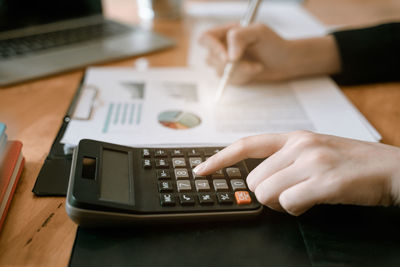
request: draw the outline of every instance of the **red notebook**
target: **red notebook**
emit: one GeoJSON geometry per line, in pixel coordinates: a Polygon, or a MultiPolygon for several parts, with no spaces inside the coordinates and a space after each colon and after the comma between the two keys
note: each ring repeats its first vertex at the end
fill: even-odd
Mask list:
{"type": "Polygon", "coordinates": [[[19,141],[8,141],[6,147],[5,151],[0,159],[0,231],[5,220],[7,213],[9,207],[19,179],[20,178],[24,163],[24,159],[21,152],[22,148],[22,143],[19,141]]]}

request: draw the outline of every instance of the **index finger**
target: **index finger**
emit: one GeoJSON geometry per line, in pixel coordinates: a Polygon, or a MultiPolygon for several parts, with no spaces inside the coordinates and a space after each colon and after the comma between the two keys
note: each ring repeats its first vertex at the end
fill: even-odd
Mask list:
{"type": "Polygon", "coordinates": [[[212,173],[225,167],[231,166],[240,161],[249,158],[264,158],[273,154],[282,148],[286,142],[288,137],[286,134],[262,134],[264,135],[259,135],[243,138],[222,150],[208,159],[208,160],[197,166],[194,170],[195,173],[201,175],[207,175],[212,173]]]}
{"type": "Polygon", "coordinates": [[[226,45],[225,47],[226,39],[226,35],[229,29],[236,26],[236,24],[230,24],[228,25],[221,26],[219,27],[213,28],[204,32],[200,37],[199,39],[199,43],[204,46],[210,48],[215,48],[219,50],[220,51],[226,52],[226,45]]]}

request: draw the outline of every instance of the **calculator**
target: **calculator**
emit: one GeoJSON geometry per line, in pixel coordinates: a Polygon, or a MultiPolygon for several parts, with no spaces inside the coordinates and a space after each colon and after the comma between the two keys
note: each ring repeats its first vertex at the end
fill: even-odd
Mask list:
{"type": "Polygon", "coordinates": [[[67,196],[66,210],[71,219],[82,226],[101,226],[116,225],[146,222],[190,221],[241,218],[248,218],[262,212],[262,206],[256,199],[253,193],[249,190],[245,181],[249,172],[248,161],[243,161],[206,176],[197,175],[191,170],[202,162],[222,149],[221,147],[188,147],[166,148],[144,148],[123,146],[86,139],[81,140],[73,155],[72,164],[67,196]]]}

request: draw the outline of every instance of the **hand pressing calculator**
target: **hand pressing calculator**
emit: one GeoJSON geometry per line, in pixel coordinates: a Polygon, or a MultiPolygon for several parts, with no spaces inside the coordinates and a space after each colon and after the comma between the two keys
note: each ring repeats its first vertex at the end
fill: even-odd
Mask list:
{"type": "Polygon", "coordinates": [[[82,140],[74,152],[68,190],[66,207],[68,215],[77,223],[83,226],[101,226],[127,224],[137,222],[191,220],[200,220],[225,219],[259,214],[262,210],[262,205],[258,203],[254,195],[248,188],[245,181],[249,172],[246,162],[243,161],[208,176],[200,176],[193,173],[192,169],[221,149],[213,147],[169,148],[134,148],[90,140],[82,140]]]}

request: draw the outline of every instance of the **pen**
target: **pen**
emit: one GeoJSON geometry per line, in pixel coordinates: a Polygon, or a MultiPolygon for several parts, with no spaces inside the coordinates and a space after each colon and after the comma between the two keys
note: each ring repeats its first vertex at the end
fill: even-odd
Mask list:
{"type": "MultiPolygon", "coordinates": [[[[221,79],[218,87],[216,95],[215,102],[218,103],[223,94],[224,91],[235,66],[236,62],[229,61],[226,65],[221,79]]],[[[245,14],[240,23],[240,27],[245,27],[249,25],[254,19],[259,5],[261,1],[262,0],[249,0],[247,9],[245,14]]]]}

